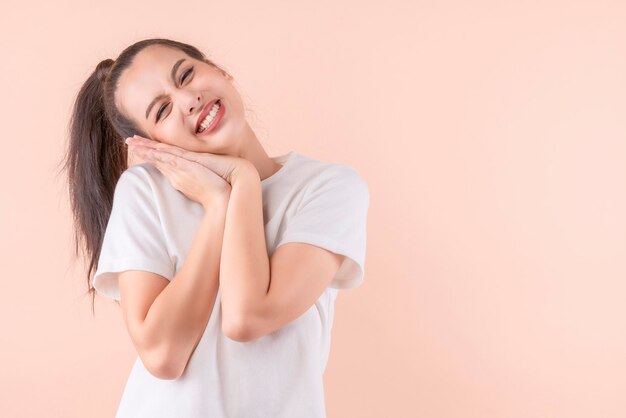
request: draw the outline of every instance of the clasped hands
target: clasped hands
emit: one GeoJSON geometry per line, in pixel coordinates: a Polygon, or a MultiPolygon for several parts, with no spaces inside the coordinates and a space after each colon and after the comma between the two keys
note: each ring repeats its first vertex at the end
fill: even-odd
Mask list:
{"type": "Polygon", "coordinates": [[[160,169],[169,166],[173,167],[189,165],[192,163],[198,163],[218,174],[226,181],[231,184],[236,176],[237,172],[245,168],[249,168],[251,163],[246,159],[224,155],[196,152],[187,150],[176,146],[155,141],[135,134],[133,137],[128,137],[125,141],[131,151],[147,162],[153,163],[160,169]]]}
{"type": "Polygon", "coordinates": [[[190,151],[179,147],[151,140],[137,135],[125,139],[128,150],[145,162],[151,163],[168,178],[173,186],[188,197],[204,205],[215,202],[215,196],[229,196],[231,188],[240,174],[247,171],[256,170],[252,163],[246,159],[225,155],[190,151]]]}

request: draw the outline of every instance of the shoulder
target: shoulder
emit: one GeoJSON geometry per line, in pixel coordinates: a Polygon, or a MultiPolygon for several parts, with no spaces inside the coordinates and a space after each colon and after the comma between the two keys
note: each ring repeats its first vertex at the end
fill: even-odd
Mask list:
{"type": "Polygon", "coordinates": [[[368,186],[366,180],[354,166],[346,163],[337,163],[316,159],[299,153],[299,165],[305,170],[309,172],[309,185],[312,187],[317,187],[321,185],[331,185],[336,184],[347,185],[356,188],[368,190],[368,186]]]}
{"type": "Polygon", "coordinates": [[[367,183],[363,176],[352,166],[348,164],[338,163],[334,163],[326,166],[311,180],[311,187],[316,189],[323,188],[321,189],[333,190],[339,193],[352,197],[359,195],[369,199],[369,188],[367,183]]]}
{"type": "Polygon", "coordinates": [[[348,164],[336,163],[326,168],[322,174],[322,178],[332,179],[332,180],[352,185],[356,187],[363,187],[367,188],[367,183],[361,175],[353,166],[348,164]]]}
{"type": "Polygon", "coordinates": [[[113,201],[113,206],[119,210],[124,211],[130,209],[134,209],[143,212],[148,208],[152,208],[159,205],[159,195],[164,187],[162,183],[164,178],[163,174],[153,165],[149,163],[141,163],[129,167],[122,172],[115,186],[113,201]]]}
{"type": "Polygon", "coordinates": [[[141,163],[128,167],[120,176],[116,185],[115,192],[116,194],[123,193],[147,192],[156,189],[164,176],[160,172],[155,166],[149,163],[141,163]]]}
{"type": "Polygon", "coordinates": [[[139,163],[131,166],[124,170],[121,175],[119,181],[131,183],[154,183],[162,175],[157,168],[153,165],[149,163],[139,163]]]}
{"type": "Polygon", "coordinates": [[[349,164],[343,163],[336,163],[313,159],[305,156],[299,156],[299,161],[301,171],[306,179],[303,184],[304,201],[318,201],[320,199],[337,204],[337,202],[350,201],[354,205],[362,205],[367,206],[369,202],[369,188],[367,182],[355,167],[349,164]]]}

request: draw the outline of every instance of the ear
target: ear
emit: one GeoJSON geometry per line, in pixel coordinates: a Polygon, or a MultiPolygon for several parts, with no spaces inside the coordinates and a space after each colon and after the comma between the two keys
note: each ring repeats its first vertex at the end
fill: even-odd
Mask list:
{"type": "Polygon", "coordinates": [[[220,67],[209,60],[207,59],[206,59],[203,61],[210,65],[216,69],[227,79],[231,81],[235,78],[229,73],[220,67]]]}
{"type": "Polygon", "coordinates": [[[231,74],[220,68],[220,72],[230,81],[232,81],[234,78],[231,74]]]}

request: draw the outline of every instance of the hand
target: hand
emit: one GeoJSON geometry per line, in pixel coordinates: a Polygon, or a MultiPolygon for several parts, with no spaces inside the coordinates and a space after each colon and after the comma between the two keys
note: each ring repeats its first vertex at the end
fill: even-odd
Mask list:
{"type": "MultiPolygon", "coordinates": [[[[173,186],[187,197],[201,204],[206,208],[211,205],[221,204],[230,197],[231,185],[219,175],[203,165],[191,160],[162,149],[151,148],[147,146],[138,144],[136,145],[129,141],[129,153],[132,153],[133,159],[138,159],[143,162],[148,162],[154,165],[159,171],[165,175],[173,186]]],[[[183,151],[187,157],[187,153],[198,154],[188,151],[183,151]]]]}
{"type": "Polygon", "coordinates": [[[222,177],[226,181],[231,185],[240,171],[251,169],[251,163],[247,160],[243,158],[239,158],[226,155],[221,155],[209,153],[202,153],[190,151],[176,146],[155,141],[136,135],[126,139],[127,144],[140,145],[155,150],[165,152],[189,161],[198,163],[222,177]]]}

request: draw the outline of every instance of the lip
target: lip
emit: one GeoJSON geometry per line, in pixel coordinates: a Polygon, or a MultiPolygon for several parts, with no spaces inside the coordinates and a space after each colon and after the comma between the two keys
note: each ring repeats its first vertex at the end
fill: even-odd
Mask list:
{"type": "Polygon", "coordinates": [[[219,99],[215,99],[205,105],[200,114],[197,120],[195,128],[195,132],[197,133],[201,123],[208,114],[210,110],[213,106],[219,99]]]}
{"type": "MultiPolygon", "coordinates": [[[[220,105],[219,109],[214,118],[210,126],[206,129],[200,133],[197,133],[198,136],[204,136],[214,131],[217,127],[223,117],[225,112],[225,108],[224,104],[220,99],[220,105]]],[[[207,106],[207,109],[210,109],[217,100],[216,100],[208,104],[211,106],[207,106]]],[[[202,121],[205,117],[204,115],[200,121],[202,121]]]]}

